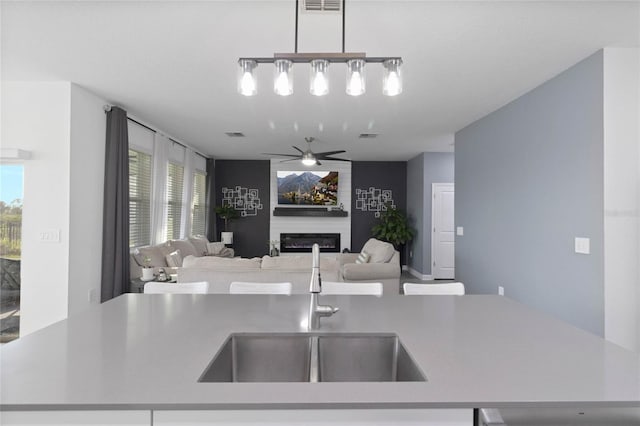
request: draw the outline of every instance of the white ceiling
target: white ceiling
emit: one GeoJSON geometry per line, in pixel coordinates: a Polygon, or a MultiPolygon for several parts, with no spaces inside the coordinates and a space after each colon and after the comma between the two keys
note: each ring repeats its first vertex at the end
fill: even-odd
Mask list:
{"type": "MultiPolygon", "coordinates": [[[[174,137],[215,158],[261,159],[261,152],[291,152],[293,144],[304,147],[304,136],[316,136],[315,151],[346,149],[345,157],[357,160],[407,160],[424,151],[453,151],[453,133],[528,91],[605,46],[640,47],[640,4],[636,1],[463,2],[346,0],[346,51],[364,51],[370,56],[403,56],[404,92],[393,99],[381,95],[381,65],[367,65],[367,94],[354,98],[344,94],[345,65],[333,64],[330,68],[331,94],[318,98],[308,94],[308,65],[297,65],[294,74],[294,95],[282,98],[272,94],[272,66],[264,64],[258,67],[259,95],[247,99],[236,92],[237,58],[243,56],[271,56],[275,52],[293,52],[295,0],[277,1],[167,1],[1,2],[2,80],[65,80],[75,82],[174,137]],[[245,138],[227,138],[226,131],[243,131],[245,138]],[[380,133],[377,139],[358,139],[359,133],[380,133]]],[[[300,50],[340,51],[338,26],[301,15],[300,50]]]]}

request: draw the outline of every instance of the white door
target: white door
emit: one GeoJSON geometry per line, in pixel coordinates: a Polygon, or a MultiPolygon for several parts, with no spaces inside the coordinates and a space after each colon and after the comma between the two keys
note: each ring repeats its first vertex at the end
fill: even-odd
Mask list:
{"type": "Polygon", "coordinates": [[[454,183],[436,183],[432,185],[432,274],[434,279],[453,279],[455,276],[455,245],[454,222],[454,183]]]}

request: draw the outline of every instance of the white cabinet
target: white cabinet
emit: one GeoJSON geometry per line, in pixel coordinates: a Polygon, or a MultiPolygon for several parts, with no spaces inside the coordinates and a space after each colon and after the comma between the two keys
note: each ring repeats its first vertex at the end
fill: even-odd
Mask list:
{"type": "Polygon", "coordinates": [[[24,411],[8,412],[0,412],[0,424],[3,426],[41,426],[48,425],[73,426],[151,426],[151,415],[150,411],[32,411],[28,412],[24,411]]]}
{"type": "Polygon", "coordinates": [[[393,426],[397,425],[452,426],[473,426],[473,409],[364,409],[336,410],[328,409],[326,410],[243,410],[193,411],[155,411],[153,426],[199,426],[220,424],[229,425],[256,426],[267,424],[294,426],[306,426],[310,424],[314,426],[334,426],[338,425],[359,426],[393,426]]]}

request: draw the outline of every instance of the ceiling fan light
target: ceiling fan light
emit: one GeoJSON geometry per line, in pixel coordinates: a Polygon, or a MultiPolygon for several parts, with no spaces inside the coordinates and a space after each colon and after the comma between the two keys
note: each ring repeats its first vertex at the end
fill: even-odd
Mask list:
{"type": "Polygon", "coordinates": [[[303,165],[307,166],[311,166],[316,165],[317,161],[314,155],[310,151],[306,151],[303,155],[301,160],[303,165]]]}
{"type": "Polygon", "coordinates": [[[257,62],[255,60],[247,59],[240,59],[238,62],[240,71],[238,79],[238,92],[245,96],[253,96],[257,94],[257,88],[256,79],[254,74],[254,70],[257,66],[257,62]]]}
{"type": "Polygon", "coordinates": [[[383,94],[387,96],[395,96],[401,93],[403,89],[401,69],[402,61],[399,57],[392,59],[388,59],[383,62],[384,69],[383,86],[383,94]]]}
{"type": "Polygon", "coordinates": [[[365,61],[362,59],[352,59],[347,62],[347,73],[346,94],[353,96],[359,96],[365,93],[365,78],[364,71],[365,61]]]}
{"type": "Polygon", "coordinates": [[[327,70],[329,65],[329,61],[325,59],[316,59],[311,61],[310,88],[310,94],[317,96],[321,96],[325,95],[329,93],[329,84],[327,76],[327,70]]]}
{"type": "Polygon", "coordinates": [[[290,96],[293,92],[293,80],[291,71],[292,67],[292,61],[287,59],[279,59],[274,61],[275,70],[274,83],[274,92],[281,96],[290,96]]]}

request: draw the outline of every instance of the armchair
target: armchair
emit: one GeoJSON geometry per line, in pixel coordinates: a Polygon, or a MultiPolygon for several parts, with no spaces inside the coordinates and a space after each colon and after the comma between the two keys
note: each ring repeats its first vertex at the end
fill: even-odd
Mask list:
{"type": "Polygon", "coordinates": [[[362,263],[355,263],[359,253],[343,253],[338,256],[340,261],[339,272],[340,270],[340,279],[344,282],[379,282],[383,283],[384,290],[383,295],[396,295],[400,294],[400,277],[401,273],[400,260],[400,255],[398,251],[394,250],[390,259],[386,262],[362,263]]]}

